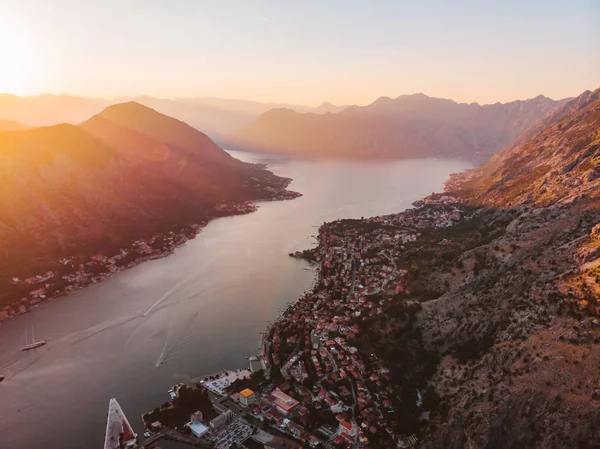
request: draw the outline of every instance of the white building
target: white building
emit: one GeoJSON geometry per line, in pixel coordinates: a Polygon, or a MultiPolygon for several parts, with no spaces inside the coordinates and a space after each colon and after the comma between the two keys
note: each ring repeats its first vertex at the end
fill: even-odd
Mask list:
{"type": "Polygon", "coordinates": [[[198,411],[191,416],[191,420],[189,424],[189,427],[192,432],[197,438],[201,437],[209,431],[209,428],[202,423],[201,421],[203,417],[202,412],[198,411]]]}

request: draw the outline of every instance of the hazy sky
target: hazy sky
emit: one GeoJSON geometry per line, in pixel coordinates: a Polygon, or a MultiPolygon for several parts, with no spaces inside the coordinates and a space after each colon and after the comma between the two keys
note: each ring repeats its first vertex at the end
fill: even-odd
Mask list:
{"type": "Polygon", "coordinates": [[[26,95],[44,92],[106,97],[147,94],[161,97],[210,96],[308,104],[324,102],[365,104],[383,95],[390,96],[418,92],[463,101],[484,103],[534,97],[541,93],[554,98],[577,95],[584,90],[600,87],[600,0],[491,1],[261,0],[0,0],[0,91],[26,95]]]}

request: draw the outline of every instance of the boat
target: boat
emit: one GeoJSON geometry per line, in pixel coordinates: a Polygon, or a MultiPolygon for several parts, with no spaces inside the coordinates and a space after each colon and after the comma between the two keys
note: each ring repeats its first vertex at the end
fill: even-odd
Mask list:
{"type": "Polygon", "coordinates": [[[0,375],[0,384],[5,378],[5,376],[4,375],[0,375]]]}
{"type": "Polygon", "coordinates": [[[20,349],[23,351],[26,351],[34,349],[44,345],[47,343],[46,340],[35,341],[35,340],[34,330],[32,326],[32,342],[28,344],[28,340],[27,329],[25,333],[26,341],[26,345],[20,349]]]}

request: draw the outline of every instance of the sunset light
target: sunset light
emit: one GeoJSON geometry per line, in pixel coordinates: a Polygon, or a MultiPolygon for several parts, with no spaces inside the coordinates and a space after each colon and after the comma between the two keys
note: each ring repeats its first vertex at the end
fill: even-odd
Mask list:
{"type": "Polygon", "coordinates": [[[33,56],[23,31],[18,29],[0,18],[0,93],[26,94],[29,87],[29,81],[31,77],[32,59],[33,56]]]}
{"type": "Polygon", "coordinates": [[[0,0],[0,449],[282,449],[600,449],[600,0],[374,0],[93,0],[0,0]]]}

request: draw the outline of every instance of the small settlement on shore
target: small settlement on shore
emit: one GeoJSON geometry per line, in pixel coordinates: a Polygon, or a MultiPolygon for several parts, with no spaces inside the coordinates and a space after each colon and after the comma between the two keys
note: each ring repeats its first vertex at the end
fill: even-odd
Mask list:
{"type": "MultiPolygon", "coordinates": [[[[155,235],[147,239],[139,239],[111,254],[98,253],[91,255],[79,255],[71,257],[63,257],[52,262],[53,270],[27,276],[12,276],[9,285],[18,299],[8,304],[0,304],[0,322],[27,312],[43,303],[111,277],[115,274],[149,260],[165,257],[173,253],[178,248],[200,233],[211,219],[225,216],[249,214],[256,211],[259,207],[255,201],[243,201],[239,202],[221,202],[214,205],[214,209],[209,213],[204,221],[155,235]]],[[[263,185],[264,197],[259,201],[274,201],[294,199],[302,195],[297,192],[285,190],[291,179],[280,177],[280,184],[277,188],[263,185]]]]}

